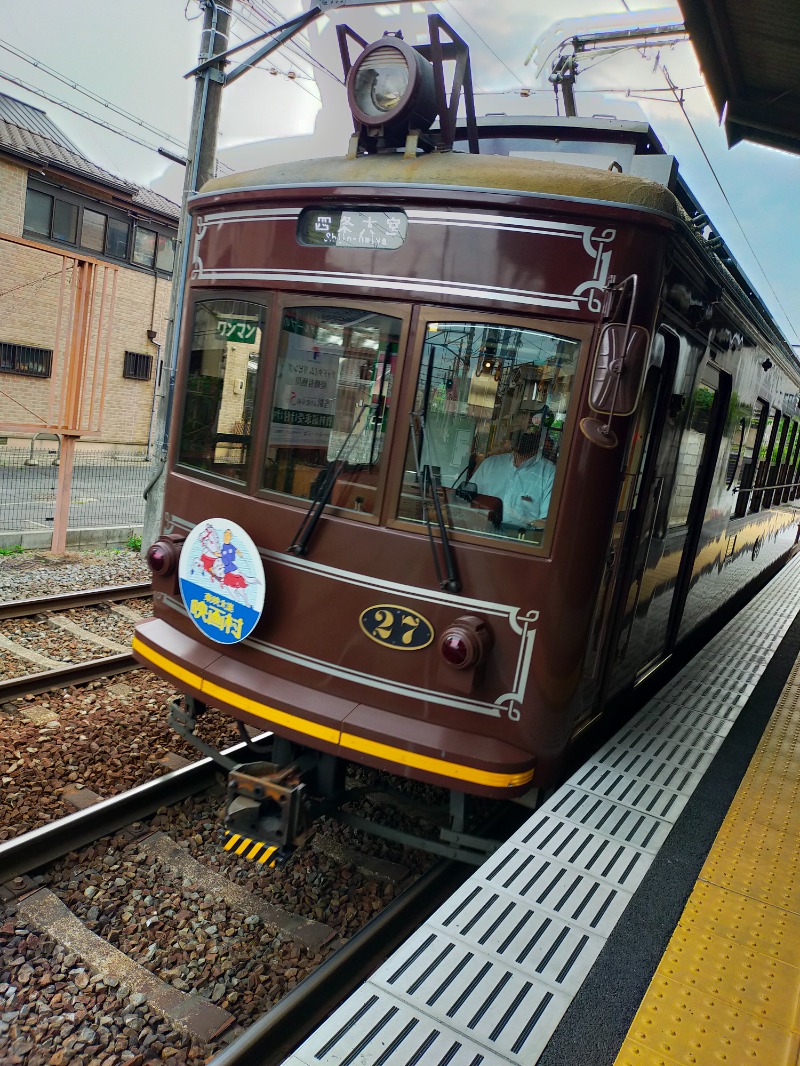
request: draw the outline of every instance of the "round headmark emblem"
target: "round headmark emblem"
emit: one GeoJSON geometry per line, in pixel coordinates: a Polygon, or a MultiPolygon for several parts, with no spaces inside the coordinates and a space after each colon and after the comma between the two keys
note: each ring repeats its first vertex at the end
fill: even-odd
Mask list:
{"type": "Polygon", "coordinates": [[[181,596],[191,619],[206,636],[217,643],[230,644],[243,640],[253,631],[262,613],[265,596],[265,579],[262,563],[255,544],[241,527],[227,519],[212,518],[199,523],[189,534],[181,553],[178,572],[181,596]]]}

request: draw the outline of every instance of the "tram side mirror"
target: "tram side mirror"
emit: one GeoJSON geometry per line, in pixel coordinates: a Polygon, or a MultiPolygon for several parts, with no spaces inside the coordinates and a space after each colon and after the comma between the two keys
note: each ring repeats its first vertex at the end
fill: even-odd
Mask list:
{"type": "Polygon", "coordinates": [[[604,326],[597,347],[590,394],[590,405],[596,412],[605,414],[630,415],[637,406],[642,386],[648,351],[649,336],[647,330],[638,326],[626,327],[625,323],[614,323],[604,326]],[[627,348],[623,351],[626,332],[628,333],[627,348]]]}
{"type": "Polygon", "coordinates": [[[646,370],[649,347],[649,333],[643,327],[611,322],[603,328],[596,351],[591,380],[589,403],[591,408],[599,414],[608,416],[606,424],[595,418],[582,419],[581,430],[592,442],[604,447],[616,447],[617,439],[610,427],[612,415],[631,415],[638,404],[646,370]]]}

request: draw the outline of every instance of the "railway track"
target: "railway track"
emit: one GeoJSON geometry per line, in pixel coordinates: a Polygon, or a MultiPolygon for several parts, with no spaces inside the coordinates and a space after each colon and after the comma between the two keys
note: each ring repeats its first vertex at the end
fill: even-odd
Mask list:
{"type": "MultiPolygon", "coordinates": [[[[75,984],[82,1025],[64,1039],[65,1063],[76,1066],[126,1048],[137,1053],[147,1048],[178,1063],[202,1061],[217,1053],[226,1064],[278,1062],[284,1051],[358,982],[467,875],[466,869],[440,862],[419,878],[409,872],[419,866],[413,854],[404,865],[345,847],[328,826],[282,871],[270,871],[220,850],[216,829],[202,817],[222,800],[213,763],[203,759],[128,793],[94,802],[71,815],[0,845],[0,867],[9,878],[0,890],[5,934],[16,957],[0,966],[0,996],[4,980],[27,995],[31,983],[65,997],[68,985],[75,984]],[[330,883],[326,903],[317,889],[323,879],[330,883]]],[[[34,1026],[19,1025],[12,1041],[0,1030],[0,1059],[17,1051],[34,1042],[52,1056],[53,1016],[64,1030],[58,1000],[34,1026]]],[[[234,759],[242,745],[227,750],[234,759]]]]}
{"type": "Polygon", "coordinates": [[[117,602],[132,598],[150,596],[151,582],[139,582],[77,591],[72,593],[60,593],[44,597],[5,601],[0,603],[0,621],[55,611],[60,611],[112,602],[117,602]]]}
{"type": "Polygon", "coordinates": [[[3,672],[12,675],[0,679],[0,704],[55,689],[78,685],[131,670],[136,666],[136,661],[121,639],[130,640],[125,630],[132,632],[133,622],[142,615],[121,605],[127,600],[140,600],[150,594],[149,582],[84,590],[34,599],[10,601],[0,604],[0,647],[7,664],[3,672]],[[110,637],[105,620],[91,608],[107,608],[106,615],[118,623],[110,637]],[[97,650],[110,650],[113,654],[97,656],[97,650]],[[86,626],[82,623],[82,614],[88,615],[86,626]]]}
{"type": "MultiPolygon", "coordinates": [[[[218,826],[223,794],[215,766],[209,759],[190,764],[171,750],[160,761],[179,768],[114,795],[113,765],[95,781],[70,745],[58,747],[67,732],[95,750],[98,768],[113,754],[128,769],[132,756],[148,752],[146,740],[133,754],[123,743],[122,729],[132,711],[131,694],[114,701],[107,693],[130,688],[135,681],[112,685],[89,680],[134,666],[128,655],[120,653],[0,682],[0,718],[1,773],[9,824],[18,810],[14,789],[36,808],[55,793],[70,810],[0,844],[0,1060],[48,1066],[117,1063],[125,1051],[146,1062],[149,1053],[188,1065],[222,1055],[224,1063],[279,1062],[285,1050],[341,998],[466,875],[459,866],[443,862],[415,880],[429,858],[401,861],[403,849],[377,841],[372,856],[353,846],[359,835],[341,826],[323,825],[306,850],[280,871],[264,871],[221,849],[218,826]],[[43,773],[18,780],[29,760],[44,760],[43,773]],[[53,771],[64,763],[77,769],[53,782],[53,771]],[[54,718],[36,719],[40,710],[53,712],[54,718]],[[93,719],[107,732],[91,733],[93,719]]],[[[145,595],[149,586],[125,586],[0,605],[0,622],[34,621],[49,631],[55,618],[145,595]]],[[[163,693],[154,701],[156,722],[164,729],[163,693]]],[[[218,744],[234,757],[243,746],[218,744]]]]}

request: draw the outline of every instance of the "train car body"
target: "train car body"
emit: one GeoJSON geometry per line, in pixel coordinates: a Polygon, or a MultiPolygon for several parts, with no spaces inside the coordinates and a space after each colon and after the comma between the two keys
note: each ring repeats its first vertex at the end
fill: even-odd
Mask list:
{"type": "Polygon", "coordinates": [[[634,123],[487,120],[481,129],[481,154],[372,155],[286,164],[214,181],[191,201],[191,251],[162,534],[154,581],[154,617],[137,625],[134,653],[198,707],[210,705],[281,738],[286,758],[310,751],[478,796],[509,797],[555,781],[572,741],[616,698],[623,697],[670,659],[677,646],[795,548],[800,487],[800,376],[792,351],[733,265],[724,263],[667,160],[662,183],[639,175],[660,161],[653,131],[634,123]],[[239,601],[256,611],[247,636],[236,619],[239,601]],[[197,600],[182,584],[196,570],[197,600]],[[571,147],[568,163],[542,159],[571,147]]]}

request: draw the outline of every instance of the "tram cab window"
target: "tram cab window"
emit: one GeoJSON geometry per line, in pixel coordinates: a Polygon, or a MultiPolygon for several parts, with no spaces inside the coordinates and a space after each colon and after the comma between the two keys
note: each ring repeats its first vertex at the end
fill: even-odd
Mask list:
{"type": "Polygon", "coordinates": [[[251,425],[264,321],[263,306],[248,301],[214,299],[195,303],[188,373],[178,451],[178,463],[243,482],[245,478],[251,439],[251,425]]]}
{"type": "Polygon", "coordinates": [[[384,441],[401,326],[401,320],[364,309],[326,306],[304,306],[285,308],[280,336],[269,434],[262,487],[307,501],[332,485],[329,503],[334,507],[367,514],[375,514],[375,499],[384,457],[384,441]]]}
{"type": "Polygon", "coordinates": [[[551,497],[580,346],[579,341],[539,330],[474,323],[429,323],[426,332],[414,408],[414,428],[409,440],[398,518],[424,523],[433,513],[432,492],[436,491],[447,528],[493,539],[540,544],[551,505],[551,497]]]}

